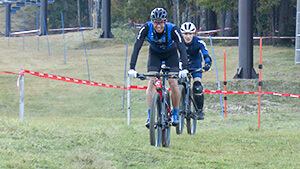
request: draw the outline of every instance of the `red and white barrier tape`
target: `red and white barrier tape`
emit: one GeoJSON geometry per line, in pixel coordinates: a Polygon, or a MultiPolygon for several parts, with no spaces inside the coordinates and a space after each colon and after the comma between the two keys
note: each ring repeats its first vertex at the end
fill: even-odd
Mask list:
{"type": "MultiPolygon", "coordinates": [[[[29,30],[27,31],[11,32],[10,35],[21,36],[39,36],[38,34],[39,30],[29,30]]],[[[91,30],[94,28],[92,27],[76,27],[72,28],[61,28],[53,29],[49,29],[49,31],[63,31],[61,30],[68,31],[84,30],[91,30]]]]}
{"type": "Polygon", "coordinates": [[[203,93],[219,94],[259,94],[259,92],[255,92],[241,91],[224,91],[210,90],[204,90],[203,93]]]}
{"type": "Polygon", "coordinates": [[[27,73],[36,76],[51,79],[55,80],[68,82],[80,84],[87,85],[103,87],[108,88],[125,89],[127,89],[127,87],[123,87],[112,85],[105,84],[94,82],[83,80],[73,78],[65,77],[54,75],[42,73],[26,70],[24,70],[24,73],[27,73]]]}
{"type": "MultiPolygon", "coordinates": [[[[36,76],[46,78],[55,80],[68,82],[86,85],[96,86],[100,87],[111,88],[127,90],[135,89],[140,90],[146,90],[147,88],[147,86],[136,86],[132,85],[129,87],[123,87],[112,85],[105,84],[94,82],[83,80],[72,78],[54,75],[43,73],[36,72],[27,70],[22,70],[18,73],[16,73],[4,71],[0,71],[0,73],[10,74],[17,75],[24,75],[24,73],[30,74],[36,76]]],[[[238,91],[229,91],[209,90],[204,90],[203,93],[218,94],[259,94],[259,92],[238,91]]],[[[298,94],[289,94],[285,93],[271,92],[261,91],[262,94],[266,94],[279,96],[283,96],[300,98],[300,95],[298,94]]]]}
{"type": "Polygon", "coordinates": [[[0,73],[8,74],[19,75],[19,73],[15,73],[6,71],[0,71],[0,73]]]}
{"type": "Polygon", "coordinates": [[[147,90],[147,86],[133,86],[131,85],[128,89],[128,90],[132,89],[143,90],[147,90]]]}
{"type": "Polygon", "coordinates": [[[231,28],[225,28],[223,29],[212,30],[206,31],[198,31],[200,30],[196,31],[197,36],[199,34],[205,34],[201,36],[206,36],[220,32],[226,30],[234,30],[231,28]]]}
{"type": "Polygon", "coordinates": [[[300,95],[296,94],[291,94],[283,93],[271,92],[261,91],[261,93],[266,94],[272,95],[281,96],[293,97],[300,98],[300,95]]]}
{"type": "Polygon", "coordinates": [[[0,73],[9,74],[15,75],[19,75],[17,82],[17,86],[19,90],[19,84],[20,76],[23,75],[24,75],[24,71],[22,70],[21,69],[20,73],[16,73],[5,71],[0,71],[0,73]]]}

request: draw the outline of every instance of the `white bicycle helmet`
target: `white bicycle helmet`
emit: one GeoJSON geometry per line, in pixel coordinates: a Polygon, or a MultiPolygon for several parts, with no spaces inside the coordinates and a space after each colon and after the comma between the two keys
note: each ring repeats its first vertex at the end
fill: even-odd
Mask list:
{"type": "Polygon", "coordinates": [[[181,27],[181,33],[195,33],[196,32],[196,28],[194,24],[191,22],[186,22],[182,24],[181,27]]]}
{"type": "Polygon", "coordinates": [[[156,8],[154,9],[153,9],[150,16],[151,20],[167,20],[168,14],[167,16],[167,11],[163,8],[156,8]]]}

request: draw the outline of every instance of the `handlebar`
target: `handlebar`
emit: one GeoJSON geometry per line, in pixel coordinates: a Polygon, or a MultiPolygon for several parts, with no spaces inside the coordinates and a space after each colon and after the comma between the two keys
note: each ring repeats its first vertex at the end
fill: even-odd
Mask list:
{"type": "Polygon", "coordinates": [[[141,74],[137,73],[137,77],[135,77],[141,80],[145,80],[147,76],[148,77],[155,77],[159,78],[161,77],[174,78],[178,78],[178,74],[165,74],[161,73],[151,74],[141,74]]]}
{"type": "Polygon", "coordinates": [[[202,68],[190,68],[188,69],[189,73],[190,74],[198,72],[202,73],[206,71],[202,68]]]}
{"type": "MultiPolygon", "coordinates": [[[[148,78],[146,77],[155,77],[159,78],[161,77],[174,78],[178,78],[178,74],[166,74],[162,73],[148,74],[141,74],[137,73],[137,77],[135,77],[141,80],[144,80],[148,78]]],[[[189,68],[188,71],[189,69],[189,73],[187,74],[191,75],[193,73],[200,72],[202,73],[206,71],[202,68],[189,68]]]]}

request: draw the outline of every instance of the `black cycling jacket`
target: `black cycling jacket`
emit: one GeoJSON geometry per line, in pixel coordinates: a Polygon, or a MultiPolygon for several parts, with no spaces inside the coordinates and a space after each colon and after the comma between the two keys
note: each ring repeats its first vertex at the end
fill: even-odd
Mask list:
{"type": "MultiPolygon", "coordinates": [[[[183,66],[182,64],[183,69],[187,69],[188,65],[187,54],[185,45],[184,40],[177,26],[173,26],[171,30],[171,38],[174,42],[176,44],[172,46],[174,47],[170,49],[166,49],[165,53],[166,52],[170,50],[172,50],[177,47],[180,53],[180,57],[183,64],[183,66]]],[[[138,56],[140,50],[143,44],[146,37],[148,36],[149,28],[148,24],[146,22],[141,28],[138,34],[134,47],[133,51],[131,56],[130,69],[135,69],[136,63],[138,56]]],[[[156,36],[160,38],[161,37],[162,37],[164,33],[156,33],[156,36]]]]}

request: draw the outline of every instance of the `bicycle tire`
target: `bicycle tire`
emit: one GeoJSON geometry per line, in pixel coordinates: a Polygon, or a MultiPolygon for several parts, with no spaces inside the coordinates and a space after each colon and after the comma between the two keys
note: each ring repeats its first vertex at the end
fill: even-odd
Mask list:
{"type": "Polygon", "coordinates": [[[181,96],[179,104],[179,123],[176,127],[176,133],[178,134],[182,134],[183,128],[184,128],[185,112],[186,114],[185,105],[185,87],[183,85],[179,85],[179,89],[181,96]]]}
{"type": "Polygon", "coordinates": [[[166,115],[165,113],[165,115],[168,125],[166,125],[166,128],[162,129],[162,146],[165,147],[169,147],[170,141],[170,136],[171,130],[170,125],[171,117],[169,116],[168,107],[168,105],[170,109],[171,108],[170,103],[170,96],[169,91],[167,91],[166,96],[166,100],[167,104],[165,110],[166,115]]]}
{"type": "MultiPolygon", "coordinates": [[[[197,124],[197,120],[196,117],[191,115],[191,113],[189,113],[189,114],[186,120],[187,120],[187,130],[188,134],[191,134],[192,135],[196,133],[197,124]]],[[[190,112],[192,112],[196,113],[196,109],[194,104],[192,100],[190,104],[189,103],[190,107],[190,112]]],[[[190,99],[192,99],[191,97],[190,99]]],[[[191,94],[192,96],[192,93],[191,94]]]]}
{"type": "Polygon", "coordinates": [[[161,128],[159,123],[160,119],[159,119],[161,111],[161,99],[159,94],[155,92],[152,96],[151,100],[150,115],[150,124],[149,128],[150,134],[150,145],[155,146],[160,146],[161,138],[161,132],[160,128],[161,128]],[[157,134],[157,138],[156,136],[157,134]]]}
{"type": "Polygon", "coordinates": [[[192,135],[196,133],[197,123],[197,119],[195,117],[189,116],[191,117],[187,118],[187,130],[188,134],[191,134],[192,135]]]}

